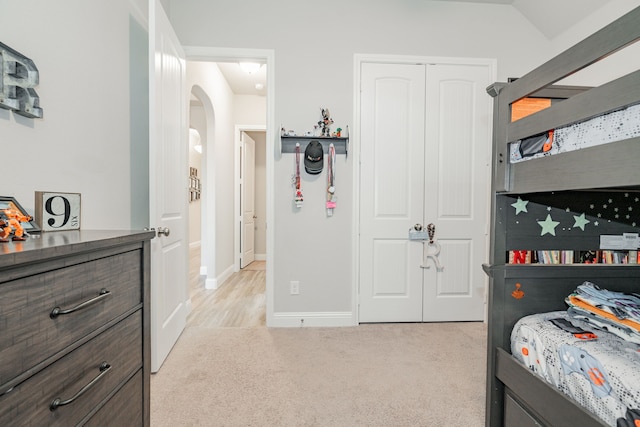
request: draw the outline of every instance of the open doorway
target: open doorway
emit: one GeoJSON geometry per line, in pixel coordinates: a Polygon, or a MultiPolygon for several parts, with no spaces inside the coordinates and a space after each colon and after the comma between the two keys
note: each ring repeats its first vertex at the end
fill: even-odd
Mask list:
{"type": "MultiPolygon", "coordinates": [[[[264,96],[239,92],[222,71],[238,63],[229,58],[222,62],[200,58],[192,62],[187,59],[187,75],[191,66],[199,74],[188,82],[192,88],[189,117],[190,127],[200,135],[200,143],[193,141],[188,150],[195,160],[190,166],[190,183],[194,180],[200,184],[200,195],[189,203],[192,213],[189,227],[190,245],[191,322],[214,327],[266,325],[267,277],[267,195],[267,104],[266,89],[263,90],[264,96]],[[256,263],[246,268],[250,275],[241,270],[239,251],[244,248],[236,235],[243,235],[237,231],[241,206],[238,193],[240,173],[247,170],[240,167],[241,143],[237,123],[242,123],[243,136],[254,143],[255,151],[252,162],[254,194],[251,200],[256,209],[251,216],[255,223],[249,224],[255,237],[253,243],[256,263]],[[251,290],[240,290],[250,284],[251,290]],[[242,324],[243,320],[249,320],[250,324],[242,324]],[[252,301],[246,302],[251,293],[252,301]]],[[[267,66],[262,64],[264,74],[267,66]]]]}
{"type": "Polygon", "coordinates": [[[266,127],[259,125],[236,125],[237,149],[237,172],[236,179],[238,224],[235,237],[236,247],[236,259],[237,271],[247,268],[264,270],[266,266],[266,138],[266,127]]]}

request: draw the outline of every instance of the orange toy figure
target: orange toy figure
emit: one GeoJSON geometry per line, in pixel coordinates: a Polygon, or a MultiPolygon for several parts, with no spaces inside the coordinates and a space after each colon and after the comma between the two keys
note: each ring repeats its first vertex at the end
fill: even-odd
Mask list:
{"type": "Polygon", "coordinates": [[[7,219],[0,219],[0,242],[9,242],[8,237],[14,229],[14,235],[11,240],[18,241],[23,241],[27,239],[24,235],[24,230],[20,223],[23,222],[27,222],[34,219],[30,216],[22,215],[19,211],[12,209],[3,209],[2,212],[7,219]]]}

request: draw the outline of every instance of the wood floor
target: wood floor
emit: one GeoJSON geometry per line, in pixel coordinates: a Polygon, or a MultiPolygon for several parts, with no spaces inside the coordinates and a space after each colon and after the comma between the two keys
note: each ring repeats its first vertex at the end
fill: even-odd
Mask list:
{"type": "Polygon", "coordinates": [[[187,325],[214,328],[221,327],[245,327],[264,326],[266,321],[266,301],[265,288],[266,282],[265,261],[255,261],[239,272],[235,273],[216,290],[205,289],[203,277],[199,276],[200,256],[200,248],[190,248],[190,286],[192,310],[187,319],[187,325]]]}

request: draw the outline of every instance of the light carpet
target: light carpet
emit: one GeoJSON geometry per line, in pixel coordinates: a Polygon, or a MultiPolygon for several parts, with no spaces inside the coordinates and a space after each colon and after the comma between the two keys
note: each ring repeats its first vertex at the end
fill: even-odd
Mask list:
{"type": "Polygon", "coordinates": [[[214,328],[188,327],[158,373],[151,377],[151,426],[452,426],[479,427],[484,425],[486,324],[480,323],[417,323],[413,324],[372,324],[340,328],[214,328]]]}

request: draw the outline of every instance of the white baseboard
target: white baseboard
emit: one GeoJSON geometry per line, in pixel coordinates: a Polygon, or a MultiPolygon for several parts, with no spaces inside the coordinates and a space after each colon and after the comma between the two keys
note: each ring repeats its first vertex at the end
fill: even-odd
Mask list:
{"type": "MultiPolygon", "coordinates": [[[[205,281],[205,288],[208,289],[213,290],[217,289],[234,273],[234,269],[233,265],[229,267],[216,278],[207,278],[205,281]]],[[[205,274],[206,276],[206,267],[201,267],[201,275],[204,268],[205,274]]]]}
{"type": "Polygon", "coordinates": [[[254,254],[254,259],[257,261],[266,261],[266,254],[254,254]]]}
{"type": "Polygon", "coordinates": [[[200,275],[202,276],[206,276],[207,274],[207,266],[201,266],[200,269],[200,275]]]}
{"type": "Polygon", "coordinates": [[[221,286],[227,279],[233,275],[234,271],[234,265],[231,265],[216,278],[217,282],[218,282],[218,286],[221,286]]]}
{"type": "Polygon", "coordinates": [[[269,327],[338,327],[355,326],[358,324],[353,313],[349,312],[282,312],[280,313],[274,313],[267,325],[269,327]]]}
{"type": "Polygon", "coordinates": [[[218,288],[218,283],[216,279],[215,278],[211,279],[212,278],[207,278],[205,281],[205,288],[210,290],[214,290],[218,288]]]}

